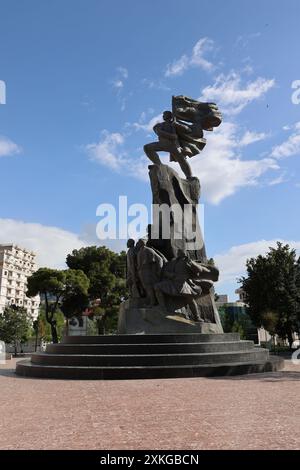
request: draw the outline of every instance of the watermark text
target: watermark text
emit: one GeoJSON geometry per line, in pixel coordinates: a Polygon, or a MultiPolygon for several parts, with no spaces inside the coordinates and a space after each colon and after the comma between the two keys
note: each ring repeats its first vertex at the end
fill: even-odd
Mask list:
{"type": "Polygon", "coordinates": [[[2,341],[0,341],[0,364],[5,364],[6,362],[6,352],[5,343],[2,341]]]}
{"type": "Polygon", "coordinates": [[[0,80],[0,105],[5,105],[6,103],[6,85],[4,81],[2,80],[0,80]]]}
{"type": "Polygon", "coordinates": [[[291,99],[292,103],[296,105],[299,105],[300,103],[300,80],[294,80],[292,83],[291,87],[295,90],[292,94],[291,99]]]}
{"type": "Polygon", "coordinates": [[[127,196],[119,196],[119,203],[117,207],[109,203],[103,203],[98,206],[96,210],[96,216],[100,218],[96,226],[96,234],[98,239],[103,240],[124,240],[130,238],[135,240],[143,238],[147,235],[152,240],[168,240],[172,239],[177,240],[184,240],[187,248],[194,249],[200,249],[203,244],[204,212],[204,206],[196,204],[186,204],[182,205],[178,204],[152,204],[150,215],[147,207],[143,204],[139,203],[128,205],[127,196]]]}

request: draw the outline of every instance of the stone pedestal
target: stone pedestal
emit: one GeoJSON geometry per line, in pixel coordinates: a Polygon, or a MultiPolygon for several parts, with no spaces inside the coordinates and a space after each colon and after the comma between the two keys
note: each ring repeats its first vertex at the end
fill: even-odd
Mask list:
{"type": "Polygon", "coordinates": [[[194,322],[183,317],[177,312],[172,313],[163,312],[160,306],[150,307],[141,306],[141,302],[128,300],[123,302],[120,308],[118,327],[118,334],[174,334],[197,333],[223,333],[222,327],[220,324],[208,322],[194,322]]]}

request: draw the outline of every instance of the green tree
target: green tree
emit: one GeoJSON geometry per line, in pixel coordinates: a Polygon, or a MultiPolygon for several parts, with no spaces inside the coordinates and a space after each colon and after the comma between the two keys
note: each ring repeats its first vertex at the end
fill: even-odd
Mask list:
{"type": "Polygon", "coordinates": [[[30,336],[30,329],[32,324],[32,320],[30,316],[24,308],[18,307],[13,305],[5,308],[5,309],[2,315],[0,315],[0,339],[9,344],[14,344],[15,354],[16,356],[17,354],[18,345],[26,342],[30,336]]]}
{"type": "MultiPolygon", "coordinates": [[[[38,324],[38,329],[37,333],[38,339],[48,342],[52,341],[51,328],[49,324],[46,319],[45,307],[43,303],[40,307],[39,315],[36,321],[38,324]]],[[[62,312],[58,309],[55,314],[56,326],[57,334],[59,342],[63,336],[65,325],[65,318],[62,312]]],[[[34,337],[36,334],[36,328],[33,329],[34,337]]]]}
{"type": "Polygon", "coordinates": [[[126,253],[122,252],[118,254],[105,247],[90,246],[75,250],[67,256],[67,264],[69,268],[75,270],[80,269],[85,273],[90,282],[88,293],[91,302],[99,298],[101,303],[91,310],[97,322],[99,335],[105,333],[107,328],[110,331],[115,331],[119,306],[122,301],[128,297],[128,292],[126,286],[126,253]]]}
{"type": "Polygon", "coordinates": [[[83,272],[79,270],[75,271],[71,270],[58,270],[47,268],[41,268],[28,278],[28,289],[27,294],[30,298],[39,294],[45,302],[45,316],[46,320],[50,326],[53,344],[58,342],[57,320],[57,313],[60,308],[67,318],[71,316],[80,314],[88,304],[88,294],[89,281],[83,272]]]}
{"type": "Polygon", "coordinates": [[[28,279],[28,285],[27,296],[32,297],[39,294],[45,302],[45,312],[46,320],[50,326],[52,339],[53,343],[58,343],[58,338],[55,314],[56,314],[65,286],[65,275],[64,271],[47,268],[41,268],[33,273],[28,279]]]}
{"type": "Polygon", "coordinates": [[[65,284],[64,289],[61,300],[60,308],[64,315],[67,319],[73,316],[77,316],[81,315],[85,308],[87,308],[89,304],[88,290],[90,284],[89,280],[82,270],[76,270],[70,269],[65,271],[65,284]]]}
{"type": "Polygon", "coordinates": [[[34,319],[33,326],[32,324],[35,340],[35,353],[37,350],[38,341],[39,335],[39,321],[37,318],[35,321],[34,319]]]}
{"type": "Polygon", "coordinates": [[[287,338],[291,348],[293,341],[293,332],[299,332],[300,306],[300,262],[296,255],[296,251],[292,249],[287,245],[278,242],[276,248],[270,248],[268,253],[264,256],[260,255],[258,257],[247,260],[247,277],[242,277],[240,280],[242,287],[246,294],[246,301],[249,306],[249,315],[256,326],[262,326],[266,329],[271,327],[273,334],[277,334],[283,338],[287,338]],[[269,313],[272,312],[272,319],[269,313]]]}
{"type": "Polygon", "coordinates": [[[218,311],[220,316],[220,320],[224,331],[224,333],[228,333],[233,332],[239,333],[241,339],[245,339],[250,320],[245,312],[242,314],[235,317],[234,313],[230,309],[230,307],[227,307],[225,304],[218,307],[218,311]]]}

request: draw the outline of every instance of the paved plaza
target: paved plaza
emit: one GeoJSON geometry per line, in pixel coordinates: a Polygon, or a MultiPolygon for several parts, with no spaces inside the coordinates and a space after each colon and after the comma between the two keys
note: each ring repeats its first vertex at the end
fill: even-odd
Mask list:
{"type": "Polygon", "coordinates": [[[0,412],[1,420],[0,449],[174,449],[200,450],[205,449],[300,449],[300,367],[286,361],[285,369],[281,372],[222,378],[198,378],[155,380],[97,381],[72,381],[22,378],[14,375],[15,359],[0,367],[0,389],[1,393],[0,412]]]}

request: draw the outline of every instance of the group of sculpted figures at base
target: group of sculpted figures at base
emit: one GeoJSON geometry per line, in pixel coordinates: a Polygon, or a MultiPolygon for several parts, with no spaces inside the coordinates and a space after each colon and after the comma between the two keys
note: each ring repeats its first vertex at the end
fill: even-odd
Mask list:
{"type": "MultiPolygon", "coordinates": [[[[134,239],[129,239],[127,243],[128,250],[127,255],[127,284],[130,293],[130,297],[134,299],[140,298],[145,300],[145,306],[152,307],[158,304],[165,312],[168,312],[168,298],[180,298],[182,305],[188,307],[191,313],[190,319],[197,322],[203,322],[197,303],[198,298],[209,293],[214,281],[218,279],[219,272],[215,266],[205,263],[200,263],[190,259],[183,250],[178,250],[176,258],[168,261],[163,254],[153,247],[147,246],[146,239],[141,239],[135,244],[134,239]]],[[[173,309],[169,312],[174,314],[173,309]]]]}

